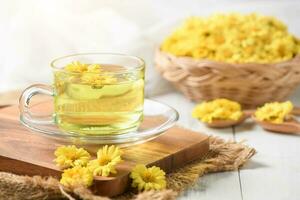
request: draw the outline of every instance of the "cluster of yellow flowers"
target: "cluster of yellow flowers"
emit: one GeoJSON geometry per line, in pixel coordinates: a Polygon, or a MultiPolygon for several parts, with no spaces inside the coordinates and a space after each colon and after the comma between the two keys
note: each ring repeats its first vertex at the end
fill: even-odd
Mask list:
{"type": "Polygon", "coordinates": [[[263,106],[257,109],[255,113],[255,118],[261,121],[267,121],[273,123],[283,123],[286,117],[290,114],[293,109],[293,104],[289,101],[288,101],[280,103],[280,102],[267,103],[263,106]]]}
{"type": "Polygon", "coordinates": [[[60,182],[64,185],[68,187],[75,187],[79,185],[82,185],[87,187],[91,185],[93,180],[93,175],[107,176],[111,173],[116,173],[115,166],[122,161],[121,156],[121,152],[119,148],[115,146],[108,147],[107,145],[102,148],[98,150],[96,159],[90,160],[91,156],[87,151],[82,148],[78,148],[73,145],[68,146],[62,146],[56,149],[55,153],[56,159],[55,158],[56,165],[62,169],[66,169],[63,173],[60,182]]]}
{"type": "Polygon", "coordinates": [[[104,72],[101,65],[97,64],[85,64],[78,61],[75,61],[70,63],[64,67],[64,70],[69,71],[67,72],[80,73],[81,75],[81,83],[96,86],[100,86],[108,84],[113,84],[117,82],[117,78],[104,72]]]}
{"type": "MultiPolygon", "coordinates": [[[[78,148],[73,145],[68,146],[62,146],[58,148],[54,153],[56,157],[55,161],[57,166],[64,170],[60,182],[64,186],[72,188],[80,186],[88,187],[92,184],[94,176],[108,176],[112,173],[113,174],[117,173],[116,169],[116,165],[122,161],[121,157],[122,153],[120,149],[114,145],[110,146],[105,145],[105,146],[97,151],[97,158],[93,160],[90,160],[91,156],[87,151],[82,148],[78,148]]],[[[165,172],[159,168],[155,166],[148,168],[144,165],[137,165],[132,171],[130,177],[133,179],[132,186],[138,189],[139,191],[144,190],[157,190],[166,188],[165,172]]]]}
{"type": "Polygon", "coordinates": [[[287,27],[281,22],[275,18],[256,14],[250,14],[244,15],[231,13],[233,14],[216,14],[207,18],[195,17],[188,18],[183,25],[173,32],[169,37],[165,39],[161,46],[161,50],[177,56],[186,56],[198,59],[205,59],[233,63],[269,63],[278,62],[291,59],[300,52],[300,41],[288,32],[287,27]]]}
{"type": "Polygon", "coordinates": [[[226,99],[214,99],[216,100],[205,102],[203,102],[197,105],[196,106],[193,111],[192,114],[193,117],[199,119],[204,122],[210,123],[214,121],[215,120],[239,120],[242,115],[241,106],[239,103],[226,99]]]}

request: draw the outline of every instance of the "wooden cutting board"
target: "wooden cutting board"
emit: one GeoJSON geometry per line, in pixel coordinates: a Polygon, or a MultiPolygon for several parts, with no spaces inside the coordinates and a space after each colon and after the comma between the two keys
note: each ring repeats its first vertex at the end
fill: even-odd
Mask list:
{"type": "MultiPolygon", "coordinates": [[[[194,160],[203,157],[207,152],[209,148],[208,136],[203,134],[198,133],[175,126],[167,131],[162,135],[157,138],[142,144],[129,147],[123,149],[124,153],[123,158],[125,161],[117,166],[118,174],[108,177],[96,177],[93,185],[91,189],[97,194],[108,196],[114,196],[122,193],[130,188],[130,181],[129,174],[132,168],[137,164],[145,164],[149,166],[155,165],[160,167],[167,172],[169,172],[194,160]]],[[[59,178],[62,172],[57,168],[53,162],[55,149],[64,143],[57,140],[42,136],[31,132],[19,123],[19,112],[16,105],[0,109],[0,171],[4,171],[24,175],[30,175],[53,176],[59,178]]],[[[84,146],[94,157],[99,146],[98,146],[84,146]]]]}

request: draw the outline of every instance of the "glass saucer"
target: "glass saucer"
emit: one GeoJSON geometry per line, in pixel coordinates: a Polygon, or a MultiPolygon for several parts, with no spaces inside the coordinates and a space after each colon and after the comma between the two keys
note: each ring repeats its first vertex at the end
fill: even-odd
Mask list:
{"type": "MultiPolygon", "coordinates": [[[[171,127],[172,127],[179,117],[178,112],[173,108],[165,104],[149,99],[145,99],[144,106],[144,120],[136,131],[129,132],[121,134],[99,135],[83,135],[75,133],[69,132],[64,131],[60,129],[53,123],[45,124],[33,123],[28,120],[24,116],[20,116],[21,123],[29,129],[35,134],[39,134],[50,137],[53,139],[60,140],[64,142],[76,144],[98,144],[102,145],[107,144],[113,144],[117,145],[126,146],[134,144],[141,143],[155,138],[162,134],[171,127]]],[[[49,101],[37,104],[39,106],[46,107],[47,106],[42,104],[49,104],[49,101]]],[[[31,108],[35,106],[34,104],[31,108]]]]}

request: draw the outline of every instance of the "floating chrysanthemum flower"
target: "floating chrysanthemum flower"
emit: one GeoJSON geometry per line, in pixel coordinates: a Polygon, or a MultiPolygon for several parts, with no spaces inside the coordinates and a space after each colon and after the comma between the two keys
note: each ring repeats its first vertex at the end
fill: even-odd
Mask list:
{"type": "Polygon", "coordinates": [[[68,145],[70,146],[62,146],[57,148],[54,154],[55,154],[56,158],[54,161],[55,161],[57,166],[63,169],[76,166],[86,166],[86,165],[90,159],[90,155],[87,151],[82,148],[77,148],[77,147],[73,145],[68,145]]]}
{"type": "MultiPolygon", "coordinates": [[[[90,85],[98,87],[102,87],[103,85],[107,85],[114,84],[117,82],[117,78],[113,76],[106,72],[103,72],[102,67],[100,64],[85,64],[78,61],[74,61],[65,66],[65,68],[64,68],[66,71],[80,73],[78,74],[73,74],[70,76],[70,80],[76,82],[80,81],[81,83],[90,85]]],[[[62,76],[64,75],[59,75],[62,76]]]]}
{"type": "Polygon", "coordinates": [[[115,170],[116,165],[122,161],[121,156],[121,150],[117,147],[113,145],[111,146],[105,145],[103,148],[98,150],[96,159],[89,162],[88,165],[89,169],[93,172],[94,175],[104,176],[108,176],[111,173],[115,174],[116,172],[116,168],[115,170]]]}
{"type": "Polygon", "coordinates": [[[216,100],[201,103],[196,106],[193,111],[192,114],[193,117],[199,119],[204,122],[210,123],[215,120],[239,120],[242,115],[241,107],[239,103],[225,99],[214,99],[216,100]]]}
{"type": "Polygon", "coordinates": [[[134,167],[130,175],[130,176],[133,180],[132,183],[132,187],[136,188],[140,191],[145,190],[158,190],[166,188],[166,183],[165,172],[158,167],[154,166],[148,168],[144,165],[139,164],[134,167]]]}
{"type": "Polygon", "coordinates": [[[78,61],[74,61],[72,62],[67,65],[66,65],[64,69],[70,72],[77,72],[81,73],[87,71],[88,69],[88,64],[85,64],[78,61]]]}
{"type": "Polygon", "coordinates": [[[255,118],[261,121],[266,121],[274,123],[283,123],[288,114],[290,114],[293,109],[293,104],[289,101],[285,101],[287,102],[279,103],[280,102],[267,103],[263,106],[257,109],[255,113],[255,118]]]}
{"type": "Polygon", "coordinates": [[[101,86],[109,84],[113,84],[117,82],[117,80],[115,77],[104,72],[102,72],[102,67],[98,64],[93,64],[88,66],[87,71],[86,73],[83,73],[81,79],[82,83],[91,85],[96,86],[101,86]]]}
{"type": "Polygon", "coordinates": [[[104,74],[88,73],[83,73],[82,77],[81,78],[81,82],[85,84],[96,86],[100,86],[114,84],[117,82],[117,79],[114,77],[110,75],[103,73],[104,74]]]}
{"type": "Polygon", "coordinates": [[[64,170],[64,171],[61,178],[60,183],[65,186],[71,188],[80,186],[89,187],[91,184],[92,186],[93,179],[93,175],[91,171],[88,168],[84,167],[77,166],[72,168],[64,170]]]}

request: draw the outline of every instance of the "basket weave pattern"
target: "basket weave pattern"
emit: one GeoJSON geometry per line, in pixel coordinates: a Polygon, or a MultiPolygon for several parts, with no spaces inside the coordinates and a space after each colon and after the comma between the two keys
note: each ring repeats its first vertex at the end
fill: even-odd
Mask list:
{"type": "Polygon", "coordinates": [[[195,101],[206,100],[210,100],[218,98],[227,98],[239,102],[246,108],[250,108],[258,106],[268,102],[284,100],[295,88],[300,83],[300,55],[288,61],[271,64],[257,64],[253,63],[249,64],[235,64],[218,62],[206,60],[198,60],[188,57],[179,57],[157,50],[155,56],[155,66],[165,79],[169,81],[188,98],[195,101]]]}

